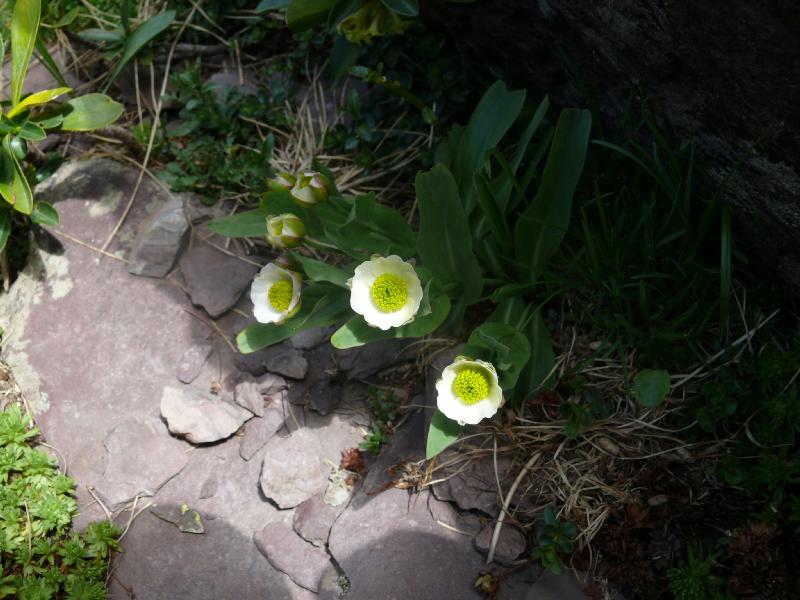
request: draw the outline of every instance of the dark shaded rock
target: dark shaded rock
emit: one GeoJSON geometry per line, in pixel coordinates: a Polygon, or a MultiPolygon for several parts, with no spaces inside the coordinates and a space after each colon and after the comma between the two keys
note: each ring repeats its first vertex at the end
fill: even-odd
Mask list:
{"type": "Polygon", "coordinates": [[[693,140],[710,169],[710,186],[713,191],[726,182],[724,196],[733,206],[737,231],[757,251],[760,264],[800,290],[800,207],[796,201],[800,194],[800,136],[795,135],[800,125],[800,77],[795,76],[800,65],[800,41],[796,5],[779,0],[760,2],[642,2],[623,0],[608,4],[585,0],[502,0],[494,2],[462,5],[448,2],[427,3],[430,15],[468,47],[462,50],[494,78],[499,76],[515,87],[527,87],[535,101],[549,93],[559,106],[589,105],[598,107],[612,127],[623,120],[632,91],[655,107],[681,142],[693,140]]]}
{"type": "Polygon", "coordinates": [[[330,564],[328,554],[322,550],[308,543],[299,537],[289,525],[279,522],[269,524],[262,530],[254,535],[254,541],[257,547],[273,567],[289,576],[295,583],[313,592],[317,592],[323,575],[330,564]]]}
{"type": "MultiPolygon", "coordinates": [[[[389,489],[362,502],[351,504],[333,524],[329,541],[329,550],[350,581],[351,590],[348,596],[356,600],[386,600],[402,598],[450,598],[462,600],[479,599],[474,587],[475,579],[485,566],[482,557],[475,551],[469,538],[437,524],[432,518],[428,508],[428,492],[410,496],[405,490],[389,489]]],[[[322,594],[321,599],[332,600],[332,595],[322,594]]]]}
{"type": "Polygon", "coordinates": [[[158,278],[163,278],[172,270],[182,249],[189,226],[184,213],[183,204],[180,198],[171,197],[166,203],[141,225],[130,255],[128,270],[132,274],[158,278]]]}
{"type": "Polygon", "coordinates": [[[323,548],[327,543],[332,525],[347,505],[333,506],[325,502],[321,494],[316,494],[298,505],[295,509],[293,520],[293,527],[296,533],[308,542],[323,548]]]}
{"type": "Polygon", "coordinates": [[[143,417],[122,422],[109,432],[104,442],[108,457],[105,471],[102,481],[96,485],[97,489],[112,507],[124,504],[137,496],[152,496],[168,481],[182,470],[188,462],[184,444],[171,437],[164,431],[163,424],[155,417],[143,417]]]}
{"type": "Polygon", "coordinates": [[[188,384],[195,380],[200,373],[213,349],[212,344],[196,344],[189,348],[181,357],[176,373],[176,377],[183,383],[188,384]]]}
{"type": "Polygon", "coordinates": [[[252,376],[247,376],[235,385],[234,392],[234,401],[239,405],[248,410],[255,415],[259,417],[263,417],[265,412],[264,401],[259,385],[252,376]]]}
{"type": "Polygon", "coordinates": [[[203,523],[200,513],[185,504],[179,506],[177,505],[170,504],[166,505],[155,505],[150,508],[150,511],[159,518],[173,524],[182,532],[186,533],[201,534],[205,533],[205,529],[203,523]]]}
{"type": "Polygon", "coordinates": [[[196,444],[212,443],[230,437],[248,420],[253,417],[251,412],[190,387],[179,388],[168,386],[163,391],[160,405],[161,415],[166,421],[171,433],[184,437],[189,441],[196,444]]]}
{"type": "Polygon", "coordinates": [[[432,493],[428,499],[428,507],[434,521],[450,526],[468,536],[476,536],[482,529],[485,520],[470,512],[460,512],[451,503],[438,500],[432,493]]]}
{"type": "MultiPolygon", "coordinates": [[[[470,461],[466,466],[462,463],[457,463],[442,473],[442,477],[447,479],[433,486],[436,497],[442,500],[454,502],[461,510],[477,510],[491,517],[496,517],[500,509],[499,496],[492,457],[482,457],[470,461]]],[[[510,476],[508,472],[510,461],[507,457],[500,456],[497,461],[499,479],[505,490],[510,484],[510,476]]],[[[456,451],[447,451],[446,456],[451,458],[456,455],[456,451]]]]}
{"type": "Polygon", "coordinates": [[[308,362],[302,352],[294,349],[290,349],[268,359],[266,363],[266,369],[270,372],[294,379],[302,379],[306,376],[308,369],[308,362]]]}
{"type": "Polygon", "coordinates": [[[330,337],[336,330],[337,326],[307,329],[296,334],[290,338],[290,342],[293,347],[300,350],[309,350],[329,341],[330,337]]]}
{"type": "Polygon", "coordinates": [[[180,266],[182,274],[193,304],[202,306],[213,319],[224,314],[235,305],[245,290],[248,289],[258,269],[256,266],[222,252],[204,243],[197,243],[181,257],[180,266]]]}
{"type": "Polygon", "coordinates": [[[250,420],[245,425],[239,452],[242,459],[249,460],[272,439],[284,424],[286,416],[282,405],[283,400],[279,397],[270,401],[264,410],[262,417],[250,420]]]}
{"type": "MultiPolygon", "coordinates": [[[[502,527],[495,550],[494,561],[499,563],[510,564],[518,558],[527,548],[527,541],[525,535],[518,529],[511,524],[506,522],[502,527]]],[[[475,546],[482,554],[488,554],[495,525],[492,521],[485,525],[474,539],[475,546]]]]}
{"type": "Polygon", "coordinates": [[[411,341],[404,339],[391,339],[374,342],[364,346],[345,350],[334,350],[334,357],[339,369],[343,371],[348,379],[365,379],[401,361],[412,359],[412,353],[406,351],[411,341]]]}
{"type": "Polygon", "coordinates": [[[226,215],[226,211],[220,202],[215,202],[212,204],[206,204],[200,196],[191,192],[185,192],[178,194],[172,193],[182,200],[185,215],[192,224],[197,224],[226,215]]]}
{"type": "Polygon", "coordinates": [[[340,403],[342,396],[342,391],[340,386],[335,382],[330,379],[323,379],[312,384],[307,390],[308,402],[309,408],[321,415],[326,415],[333,411],[340,403]]]}
{"type": "Polygon", "coordinates": [[[424,459],[426,434],[424,414],[420,411],[415,411],[405,420],[404,424],[397,428],[379,457],[375,464],[371,466],[364,480],[364,489],[369,493],[375,493],[382,489],[397,477],[389,471],[395,466],[406,462],[414,462],[424,459]]]}

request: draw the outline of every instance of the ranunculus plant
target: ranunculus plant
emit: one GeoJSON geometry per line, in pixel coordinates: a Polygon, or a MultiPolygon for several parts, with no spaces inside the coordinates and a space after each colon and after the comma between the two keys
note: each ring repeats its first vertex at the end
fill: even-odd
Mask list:
{"type": "Polygon", "coordinates": [[[343,323],[330,339],[336,348],[349,348],[388,338],[423,337],[443,327],[456,334],[463,328],[466,307],[479,303],[493,306],[486,321],[472,329],[461,357],[445,368],[437,385],[437,406],[428,436],[427,456],[434,456],[458,438],[463,426],[493,417],[504,403],[521,403],[544,384],[553,367],[553,352],[540,310],[541,276],[567,229],[575,189],[583,169],[591,125],[588,110],[564,109],[554,126],[546,124],[547,98],[542,102],[514,142],[506,142],[512,157],[506,158],[497,148],[520,114],[526,93],[509,91],[498,82],[486,92],[466,127],[454,127],[438,153],[442,160],[429,171],[418,173],[415,184],[420,224],[416,230],[401,212],[378,203],[374,193],[350,198],[337,193],[333,176],[317,164],[317,171],[282,175],[271,183],[258,209],[211,221],[208,228],[225,236],[269,236],[270,215],[295,215],[305,226],[304,244],[329,257],[322,262],[297,249],[284,255],[305,278],[302,291],[293,271],[270,263],[256,278],[251,291],[257,323],[246,328],[236,337],[240,351],[248,353],[281,341],[305,329],[343,323]]]}

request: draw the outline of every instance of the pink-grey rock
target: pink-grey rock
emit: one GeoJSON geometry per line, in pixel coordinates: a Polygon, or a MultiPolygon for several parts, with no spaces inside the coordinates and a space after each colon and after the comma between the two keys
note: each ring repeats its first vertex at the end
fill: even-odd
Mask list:
{"type": "Polygon", "coordinates": [[[170,432],[196,444],[213,443],[230,437],[248,420],[254,416],[251,412],[193,388],[166,386],[163,391],[160,405],[161,415],[166,421],[170,432]]]}
{"type": "Polygon", "coordinates": [[[129,258],[128,271],[132,274],[158,278],[163,278],[170,272],[175,264],[184,244],[189,225],[184,214],[183,203],[180,198],[172,197],[140,226],[138,234],[133,244],[133,248],[129,258]]]}
{"type": "MultiPolygon", "coordinates": [[[[312,413],[305,416],[305,426],[292,431],[288,437],[275,436],[266,445],[260,480],[260,486],[264,495],[282,508],[292,508],[314,495],[323,492],[327,486],[331,466],[325,460],[338,465],[343,451],[356,446],[362,438],[362,432],[341,415],[316,416],[312,413]]],[[[290,416],[286,421],[287,427],[292,421],[290,416]]]]}
{"type": "Polygon", "coordinates": [[[286,381],[282,376],[271,373],[266,373],[256,379],[260,393],[266,396],[272,396],[284,391],[288,387],[286,381]]]}
{"type": "Polygon", "coordinates": [[[336,330],[338,326],[324,327],[307,329],[296,334],[290,338],[290,344],[295,348],[301,350],[309,350],[329,341],[330,337],[336,330]]]}
{"type": "Polygon", "coordinates": [[[233,308],[243,293],[251,284],[254,276],[258,270],[256,266],[222,252],[199,240],[192,248],[184,253],[180,260],[180,269],[193,304],[202,306],[211,318],[217,318],[233,308]]]}
{"type": "MultiPolygon", "coordinates": [[[[518,529],[510,523],[506,522],[502,527],[495,550],[494,560],[499,563],[510,565],[526,550],[527,546],[526,536],[518,529]]],[[[486,524],[474,539],[475,546],[477,550],[484,554],[488,554],[495,525],[492,521],[486,524]]]]}
{"type": "Polygon", "coordinates": [[[273,567],[289,576],[296,584],[314,592],[318,591],[323,575],[330,565],[329,557],[326,552],[308,543],[299,537],[289,525],[279,522],[266,525],[260,532],[254,535],[255,544],[273,567]]]}
{"type": "Polygon", "coordinates": [[[181,358],[176,371],[176,377],[183,383],[188,384],[195,380],[200,373],[213,349],[212,344],[195,344],[186,350],[181,358]]]}
{"type": "Polygon", "coordinates": [[[548,571],[544,571],[541,576],[534,585],[528,588],[527,595],[517,597],[526,600],[585,600],[591,596],[584,592],[586,585],[580,580],[575,572],[569,570],[563,575],[557,575],[548,571]]]}
{"type": "MultiPolygon", "coordinates": [[[[441,500],[455,502],[461,510],[477,510],[495,519],[500,509],[499,496],[493,462],[491,457],[482,457],[471,461],[467,464],[457,463],[441,474],[448,479],[434,485],[434,494],[441,500]]],[[[510,484],[511,475],[509,469],[511,464],[507,457],[500,456],[498,460],[498,474],[503,489],[507,489],[510,484]]],[[[446,456],[456,456],[458,451],[450,450],[446,456]]]]}
{"type": "Polygon", "coordinates": [[[205,531],[202,518],[199,512],[190,508],[187,504],[179,505],[174,504],[158,505],[151,506],[150,511],[159,518],[173,524],[182,532],[196,534],[203,534],[205,531]]]}
{"type": "Polygon", "coordinates": [[[104,443],[107,453],[107,461],[104,475],[96,487],[108,504],[115,507],[125,504],[136,496],[152,496],[168,481],[183,469],[189,460],[185,452],[185,445],[171,437],[164,429],[163,424],[155,417],[131,418],[120,423],[111,430],[106,437],[104,443]]]}
{"type": "Polygon", "coordinates": [[[332,506],[324,501],[322,494],[316,494],[298,505],[295,509],[293,519],[293,528],[295,532],[308,542],[323,548],[327,543],[332,525],[348,504],[343,504],[339,506],[332,506]]]}
{"type": "Polygon", "coordinates": [[[435,521],[454,528],[466,535],[471,536],[476,536],[483,528],[486,518],[482,519],[472,512],[462,512],[456,509],[451,503],[438,500],[432,493],[428,498],[428,507],[432,517],[435,521]]]}
{"type": "MultiPolygon", "coordinates": [[[[476,600],[480,598],[474,587],[475,579],[485,567],[484,560],[474,549],[470,538],[439,525],[433,519],[428,509],[428,491],[410,496],[407,491],[393,488],[368,498],[365,502],[352,503],[334,523],[329,540],[329,551],[349,579],[351,588],[347,598],[354,600],[382,600],[436,598],[466,600],[476,600]]],[[[322,600],[333,600],[333,594],[321,594],[322,600]]]]}
{"type": "Polygon", "coordinates": [[[246,409],[258,417],[264,416],[265,410],[264,398],[260,390],[260,386],[252,376],[247,376],[234,386],[234,401],[239,405],[246,409]]]}
{"type": "Polygon", "coordinates": [[[284,424],[286,417],[282,403],[282,399],[279,397],[270,401],[265,408],[262,417],[250,420],[245,425],[239,452],[242,459],[248,461],[275,436],[284,424]]]}
{"type": "Polygon", "coordinates": [[[292,348],[269,359],[266,363],[266,367],[269,372],[294,379],[302,379],[306,376],[308,369],[308,362],[304,355],[299,351],[292,348]]]}

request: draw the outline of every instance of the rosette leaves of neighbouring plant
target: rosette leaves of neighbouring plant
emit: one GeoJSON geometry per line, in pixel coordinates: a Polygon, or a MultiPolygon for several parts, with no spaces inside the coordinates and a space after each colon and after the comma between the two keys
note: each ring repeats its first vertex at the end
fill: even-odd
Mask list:
{"type": "Polygon", "coordinates": [[[491,363],[481,360],[474,360],[461,356],[443,370],[442,376],[436,384],[438,410],[448,418],[461,424],[476,424],[484,419],[493,417],[504,402],[503,392],[500,386],[495,368],[491,363]]]}
{"type": "Polygon", "coordinates": [[[329,198],[331,187],[325,176],[317,172],[306,172],[299,176],[291,190],[291,197],[300,205],[306,207],[310,207],[325,201],[329,198]]]}
{"type": "Polygon", "coordinates": [[[279,266],[273,263],[269,263],[257,274],[251,286],[250,296],[254,306],[253,312],[257,322],[280,324],[293,316],[301,307],[301,279],[299,274],[279,266]]]}
{"type": "Polygon", "coordinates": [[[386,257],[376,256],[356,267],[353,278],[348,282],[351,290],[350,305],[353,311],[362,316],[369,325],[384,330],[405,325],[413,320],[418,312],[423,296],[423,290],[418,276],[413,266],[395,254],[386,257]]]}
{"type": "Polygon", "coordinates": [[[267,184],[269,191],[291,191],[297,182],[297,178],[293,175],[285,172],[280,172],[275,177],[268,179],[267,184]]]}
{"type": "Polygon", "coordinates": [[[267,216],[267,229],[266,240],[273,248],[282,249],[295,247],[302,243],[305,233],[305,227],[303,221],[296,215],[289,213],[285,213],[277,216],[267,216]]]}

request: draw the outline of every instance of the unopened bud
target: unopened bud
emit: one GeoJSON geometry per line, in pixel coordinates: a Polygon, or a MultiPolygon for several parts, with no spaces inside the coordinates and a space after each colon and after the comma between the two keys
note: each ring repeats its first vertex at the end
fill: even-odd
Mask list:
{"type": "Polygon", "coordinates": [[[295,185],[297,181],[294,175],[285,172],[279,173],[273,178],[267,181],[268,189],[271,191],[290,191],[295,185]]]}
{"type": "Polygon", "coordinates": [[[266,237],[267,241],[273,248],[280,249],[295,247],[301,243],[305,234],[305,227],[301,219],[295,215],[290,213],[287,213],[276,216],[267,216],[267,233],[266,237]]]}
{"type": "Polygon", "coordinates": [[[291,192],[292,197],[301,205],[308,207],[327,200],[330,192],[330,185],[326,178],[322,174],[315,172],[307,172],[298,178],[296,183],[291,192]]]}

